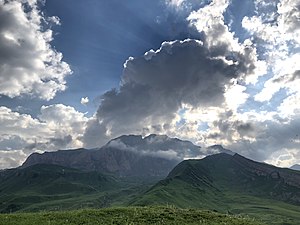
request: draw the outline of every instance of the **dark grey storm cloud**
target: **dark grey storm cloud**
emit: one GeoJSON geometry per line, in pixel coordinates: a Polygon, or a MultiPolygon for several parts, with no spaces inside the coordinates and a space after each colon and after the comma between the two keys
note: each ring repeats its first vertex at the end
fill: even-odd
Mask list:
{"type": "Polygon", "coordinates": [[[25,147],[25,150],[30,150],[28,151],[37,150],[51,150],[64,149],[68,146],[67,145],[71,143],[73,138],[72,137],[71,135],[67,135],[67,136],[60,138],[49,138],[49,140],[45,142],[37,142],[30,144],[25,147]]]}
{"type": "Polygon", "coordinates": [[[294,81],[298,79],[300,79],[300,70],[296,70],[293,74],[291,79],[290,80],[290,81],[294,81]]]}
{"type": "Polygon", "coordinates": [[[95,120],[89,122],[84,137],[84,142],[88,148],[103,144],[107,139],[126,133],[141,133],[143,129],[149,126],[168,126],[174,117],[176,112],[181,108],[183,104],[188,104],[196,107],[217,106],[223,103],[224,99],[225,86],[233,78],[237,78],[248,73],[255,68],[250,56],[245,50],[243,54],[237,52],[233,53],[227,51],[228,48],[222,42],[219,49],[215,46],[211,49],[204,45],[201,41],[188,39],[184,41],[164,42],[158,51],[149,50],[143,57],[134,58],[130,58],[125,62],[120,88],[111,90],[105,93],[102,97],[102,101],[98,109],[95,120]],[[230,55],[234,56],[234,61],[225,58],[230,55]]]}
{"type": "Polygon", "coordinates": [[[235,117],[234,116],[233,112],[230,110],[219,114],[219,118],[218,120],[213,122],[213,125],[219,129],[220,134],[212,133],[213,136],[218,137],[221,139],[225,137],[226,135],[226,139],[223,140],[228,140],[232,141],[233,133],[233,132],[237,132],[241,137],[246,136],[255,136],[254,132],[257,132],[256,128],[254,123],[250,122],[246,122],[239,120],[231,119],[235,117]]]}
{"type": "Polygon", "coordinates": [[[300,122],[299,118],[295,119],[288,124],[283,124],[274,122],[270,122],[265,125],[257,123],[256,126],[262,126],[269,129],[265,129],[256,136],[254,141],[247,140],[242,138],[237,142],[228,147],[235,150],[237,150],[246,156],[251,158],[255,160],[263,161],[271,158],[270,156],[274,153],[279,152],[277,153],[284,154],[286,150],[288,152],[295,152],[294,158],[299,158],[300,154],[299,150],[300,146],[299,134],[300,126],[300,122]]]}
{"type": "Polygon", "coordinates": [[[300,70],[297,70],[295,71],[291,74],[287,74],[284,76],[279,77],[273,80],[272,82],[276,83],[287,82],[292,82],[297,80],[300,79],[300,70]]]}

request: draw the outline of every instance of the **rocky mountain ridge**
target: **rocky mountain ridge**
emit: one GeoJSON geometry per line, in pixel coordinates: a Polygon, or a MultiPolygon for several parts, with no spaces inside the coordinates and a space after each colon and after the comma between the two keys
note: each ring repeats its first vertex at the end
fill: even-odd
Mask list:
{"type": "Polygon", "coordinates": [[[164,177],[181,161],[186,157],[191,158],[196,158],[200,156],[222,152],[233,153],[219,146],[212,146],[211,148],[203,149],[189,141],[184,141],[177,138],[171,138],[165,135],[158,135],[152,134],[143,138],[141,135],[124,135],[117,138],[113,139],[101,148],[95,149],[60,150],[55,152],[35,153],[29,156],[22,166],[22,168],[37,164],[53,164],[88,171],[98,171],[104,173],[111,173],[118,176],[153,176],[164,177]]]}
{"type": "Polygon", "coordinates": [[[270,201],[274,201],[274,203],[283,202],[299,206],[300,204],[300,172],[289,169],[281,168],[266,164],[253,161],[237,154],[233,155],[222,153],[208,156],[203,159],[187,160],[180,163],[171,171],[167,177],[159,182],[154,186],[144,195],[134,202],[138,205],[163,203],[174,204],[180,207],[202,207],[214,209],[229,209],[233,203],[243,205],[246,198],[246,202],[255,201],[259,201],[263,203],[270,201]]]}

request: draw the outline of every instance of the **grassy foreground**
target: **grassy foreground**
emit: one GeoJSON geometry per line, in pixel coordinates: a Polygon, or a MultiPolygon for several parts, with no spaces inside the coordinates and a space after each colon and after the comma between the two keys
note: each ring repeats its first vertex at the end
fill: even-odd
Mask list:
{"type": "Polygon", "coordinates": [[[124,207],[120,208],[109,208],[96,210],[94,209],[89,209],[73,211],[57,212],[31,213],[0,214],[0,225],[38,225],[42,224],[61,225],[71,225],[88,224],[92,225],[97,224],[194,224],[217,225],[227,224],[234,225],[256,225],[263,224],[252,219],[216,213],[209,211],[205,211],[194,209],[180,209],[172,207],[124,207]]]}

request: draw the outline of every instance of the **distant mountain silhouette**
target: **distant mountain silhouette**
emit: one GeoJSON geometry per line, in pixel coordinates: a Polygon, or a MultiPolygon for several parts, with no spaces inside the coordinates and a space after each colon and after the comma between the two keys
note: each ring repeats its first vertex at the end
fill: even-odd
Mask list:
{"type": "Polygon", "coordinates": [[[158,135],[152,134],[144,138],[139,135],[124,135],[110,141],[104,146],[98,149],[94,149],[60,150],[55,152],[35,153],[29,156],[22,166],[22,168],[37,164],[53,164],[88,171],[98,171],[104,173],[111,173],[118,176],[155,176],[164,178],[184,157],[188,156],[192,158],[202,155],[212,154],[222,152],[227,152],[231,153],[231,151],[225,149],[220,146],[214,146],[205,150],[200,147],[195,145],[191,142],[169,137],[165,135],[158,135]]]}
{"type": "Polygon", "coordinates": [[[291,169],[300,171],[300,165],[298,164],[296,164],[292,166],[289,168],[291,169]]]}

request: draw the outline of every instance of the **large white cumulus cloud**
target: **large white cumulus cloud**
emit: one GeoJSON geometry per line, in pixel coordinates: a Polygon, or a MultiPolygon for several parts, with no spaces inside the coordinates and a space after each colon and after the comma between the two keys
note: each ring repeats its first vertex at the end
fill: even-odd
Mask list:
{"type": "MultiPolygon", "coordinates": [[[[260,12],[263,8],[261,3],[265,1],[255,1],[258,14],[251,17],[245,17],[242,22],[243,25],[258,43],[260,43],[260,47],[264,49],[264,57],[269,67],[269,70],[272,75],[265,83],[263,89],[255,96],[255,100],[262,102],[267,102],[271,100],[274,95],[282,89],[286,90],[290,94],[299,96],[299,88],[300,76],[298,75],[300,70],[299,62],[300,58],[300,53],[299,49],[300,45],[300,0],[282,0],[278,2],[274,1],[272,9],[265,13],[261,14],[260,12]]],[[[267,4],[264,8],[271,8],[267,4]]]]}
{"type": "Polygon", "coordinates": [[[56,17],[45,17],[38,7],[38,0],[24,1],[26,0],[18,0],[10,1],[0,0],[0,94],[12,97],[20,96],[25,94],[47,100],[52,99],[58,91],[62,91],[66,89],[65,77],[72,72],[68,64],[62,60],[63,55],[54,48],[51,44],[53,37],[52,25],[59,24],[59,19],[56,17]]]}
{"type": "Polygon", "coordinates": [[[56,105],[42,106],[40,114],[37,119],[27,114],[21,114],[3,106],[0,107],[0,159],[4,162],[0,164],[0,168],[12,167],[20,164],[29,154],[35,151],[48,151],[62,149],[67,149],[81,147],[82,145],[81,137],[83,133],[88,120],[83,113],[76,111],[73,107],[57,104],[56,105]]]}

